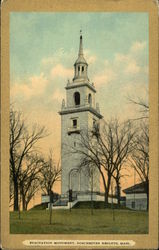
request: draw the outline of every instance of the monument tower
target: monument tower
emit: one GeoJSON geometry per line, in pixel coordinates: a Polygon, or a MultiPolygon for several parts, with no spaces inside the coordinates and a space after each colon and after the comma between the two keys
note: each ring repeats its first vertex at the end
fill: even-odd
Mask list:
{"type": "MultiPolygon", "coordinates": [[[[80,138],[80,133],[85,130],[87,131],[92,129],[95,123],[99,121],[102,117],[99,110],[99,105],[95,103],[95,98],[96,92],[94,84],[89,81],[88,74],[88,64],[84,58],[83,49],[83,42],[82,35],[80,35],[80,41],[78,57],[74,64],[74,77],[71,82],[69,80],[66,87],[66,102],[63,98],[61,110],[59,113],[61,116],[61,162],[62,174],[61,191],[63,196],[68,194],[68,190],[70,189],[74,192],[82,194],[88,194],[91,188],[90,177],[86,173],[87,165],[81,171],[77,171],[79,165],[81,161],[81,155],[75,154],[66,154],[66,148],[67,146],[69,151],[69,145],[76,148],[76,143],[80,138]]],[[[95,183],[93,190],[100,193],[100,180],[95,183]]],[[[99,174],[97,173],[99,179],[99,174]]]]}

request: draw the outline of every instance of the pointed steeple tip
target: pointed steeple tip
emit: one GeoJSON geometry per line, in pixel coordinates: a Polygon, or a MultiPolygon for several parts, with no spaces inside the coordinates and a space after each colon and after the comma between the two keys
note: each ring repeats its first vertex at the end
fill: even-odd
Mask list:
{"type": "Polygon", "coordinates": [[[82,32],[80,29],[80,39],[79,52],[79,56],[82,55],[83,55],[83,50],[82,37],[81,31],[82,32]]]}
{"type": "Polygon", "coordinates": [[[81,35],[82,30],[80,30],[80,38],[79,47],[78,58],[75,63],[75,64],[79,63],[83,63],[87,64],[87,63],[84,57],[83,50],[83,44],[82,33],[81,35]]]}
{"type": "Polygon", "coordinates": [[[82,40],[82,28],[80,31],[80,40],[82,40]]]}

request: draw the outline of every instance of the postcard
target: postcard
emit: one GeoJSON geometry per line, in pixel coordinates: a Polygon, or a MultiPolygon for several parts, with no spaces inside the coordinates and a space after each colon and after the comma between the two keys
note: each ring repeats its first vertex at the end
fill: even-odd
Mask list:
{"type": "Polygon", "coordinates": [[[149,0],[84,0],[57,0],[38,1],[34,0],[6,0],[1,3],[2,30],[1,77],[1,200],[1,244],[4,249],[136,249],[158,249],[158,86],[158,1],[149,0]]]}

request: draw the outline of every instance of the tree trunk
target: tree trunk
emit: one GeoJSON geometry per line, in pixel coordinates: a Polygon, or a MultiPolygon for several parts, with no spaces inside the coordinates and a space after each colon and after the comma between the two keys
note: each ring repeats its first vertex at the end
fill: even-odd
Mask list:
{"type": "Polygon", "coordinates": [[[102,171],[100,171],[102,177],[104,188],[105,193],[104,198],[105,198],[104,203],[105,201],[105,207],[108,207],[108,190],[106,184],[104,175],[102,171]]]}
{"type": "Polygon", "coordinates": [[[108,190],[106,188],[105,193],[105,207],[108,207],[108,190]]]}
{"type": "Polygon", "coordinates": [[[109,193],[111,181],[111,175],[112,174],[108,173],[108,177],[107,186],[107,193],[109,199],[109,193]]]}
{"type": "Polygon", "coordinates": [[[19,209],[18,195],[18,183],[16,178],[14,178],[14,211],[18,211],[19,209]]]}
{"type": "Polygon", "coordinates": [[[22,203],[23,211],[26,211],[27,209],[27,204],[26,203],[24,194],[22,194],[22,203]]]}
{"type": "Polygon", "coordinates": [[[26,209],[25,210],[27,211],[28,204],[29,202],[24,203],[26,204],[25,207],[26,209]]]}
{"type": "Polygon", "coordinates": [[[117,193],[118,207],[120,207],[120,183],[118,178],[116,178],[116,181],[117,193]]]}
{"type": "Polygon", "coordinates": [[[25,211],[26,209],[26,201],[25,197],[26,199],[23,188],[23,183],[21,183],[21,189],[20,189],[22,201],[22,210],[25,211]]]}

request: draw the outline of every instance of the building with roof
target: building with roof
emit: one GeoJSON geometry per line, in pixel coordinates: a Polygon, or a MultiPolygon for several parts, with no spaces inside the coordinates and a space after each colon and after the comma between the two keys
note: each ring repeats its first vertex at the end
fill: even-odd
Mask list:
{"type": "Polygon", "coordinates": [[[126,195],[126,207],[131,209],[138,210],[147,210],[147,195],[145,186],[145,182],[143,182],[138,184],[137,184],[128,188],[123,190],[123,191],[126,195]]]}
{"type": "MultiPolygon", "coordinates": [[[[81,34],[80,36],[80,40],[78,57],[74,64],[74,76],[72,80],[67,82],[66,88],[66,99],[67,100],[63,99],[61,109],[59,113],[61,116],[61,160],[62,176],[61,185],[62,197],[68,200],[68,196],[70,191],[72,192],[71,196],[74,196],[74,194],[78,194],[78,198],[82,196],[84,200],[89,200],[91,196],[91,180],[88,171],[87,166],[79,170],[79,167],[81,163],[81,154],[69,154],[68,152],[72,147],[76,148],[80,139],[81,131],[88,131],[92,130],[95,126],[99,124],[99,120],[103,117],[100,113],[99,106],[95,100],[96,90],[94,84],[89,80],[88,75],[88,64],[84,58],[83,47],[83,39],[81,34]]],[[[94,174],[96,181],[93,188],[96,193],[100,193],[100,175],[97,169],[94,174]]]]}

